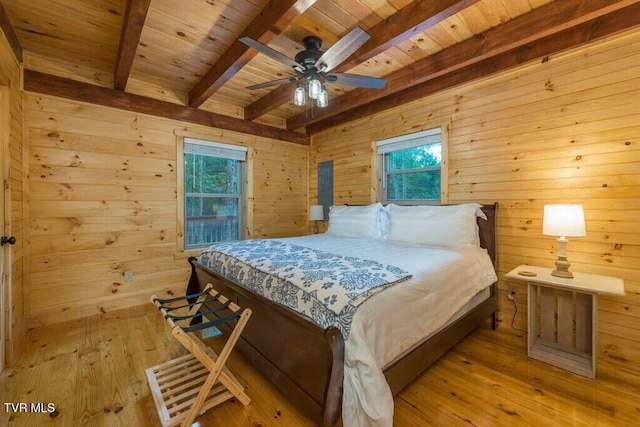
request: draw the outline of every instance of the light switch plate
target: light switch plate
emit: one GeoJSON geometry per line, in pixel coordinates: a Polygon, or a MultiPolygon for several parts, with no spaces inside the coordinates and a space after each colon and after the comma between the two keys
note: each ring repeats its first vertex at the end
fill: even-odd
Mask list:
{"type": "Polygon", "coordinates": [[[132,270],[128,270],[124,272],[124,281],[127,282],[132,282],[134,278],[134,273],[132,270]]]}

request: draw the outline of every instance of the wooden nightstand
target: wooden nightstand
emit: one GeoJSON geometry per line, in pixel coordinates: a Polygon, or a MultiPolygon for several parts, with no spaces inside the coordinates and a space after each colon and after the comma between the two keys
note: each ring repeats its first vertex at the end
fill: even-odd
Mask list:
{"type": "Polygon", "coordinates": [[[505,275],[509,279],[528,281],[528,353],[530,357],[587,377],[594,378],[596,373],[597,345],[597,293],[620,296],[625,296],[623,280],[619,278],[574,272],[574,278],[570,279],[551,276],[552,269],[527,265],[521,265],[505,275]],[[523,275],[530,272],[536,275],[523,275]]]}

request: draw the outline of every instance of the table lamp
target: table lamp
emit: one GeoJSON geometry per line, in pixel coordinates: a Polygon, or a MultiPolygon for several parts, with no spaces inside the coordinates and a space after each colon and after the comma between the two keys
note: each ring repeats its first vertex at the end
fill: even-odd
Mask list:
{"type": "Polygon", "coordinates": [[[323,221],[324,219],[323,206],[321,205],[311,205],[309,209],[309,219],[315,221],[314,226],[314,234],[319,234],[318,221],[323,221]]]}
{"type": "Polygon", "coordinates": [[[583,208],[582,204],[550,204],[544,206],[543,225],[543,235],[558,236],[558,258],[555,262],[556,268],[551,274],[554,276],[566,278],[574,278],[573,274],[569,270],[570,264],[567,257],[566,249],[568,242],[567,237],[581,237],[586,235],[586,231],[583,208]]]}

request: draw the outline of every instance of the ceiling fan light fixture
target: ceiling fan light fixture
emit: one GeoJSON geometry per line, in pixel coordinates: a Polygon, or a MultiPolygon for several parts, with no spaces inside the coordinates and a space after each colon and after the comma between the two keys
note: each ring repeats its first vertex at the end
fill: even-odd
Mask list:
{"type": "Polygon", "coordinates": [[[306,95],[304,87],[300,84],[299,83],[294,91],[294,100],[293,98],[294,105],[299,106],[304,106],[306,103],[306,95]]]}
{"type": "Polygon", "coordinates": [[[316,100],[321,92],[322,86],[321,82],[317,79],[317,78],[313,77],[308,81],[308,87],[309,97],[312,99],[316,100]]]}
{"type": "Polygon", "coordinates": [[[325,108],[329,105],[328,93],[323,83],[335,83],[346,86],[381,89],[386,85],[386,79],[369,76],[337,72],[330,72],[336,67],[358,50],[370,37],[361,27],[355,27],[326,51],[321,51],[322,39],[316,36],[308,36],[303,39],[304,50],[297,53],[293,59],[252,38],[245,36],[237,39],[241,42],[267,56],[293,69],[295,76],[282,78],[249,86],[248,89],[261,89],[293,82],[298,82],[293,95],[293,102],[295,106],[307,106],[307,95],[311,100],[311,107],[325,108]]]}
{"type": "Polygon", "coordinates": [[[322,84],[320,92],[316,101],[316,105],[320,108],[324,108],[328,106],[329,102],[328,95],[328,93],[325,86],[323,85],[322,84]]]}

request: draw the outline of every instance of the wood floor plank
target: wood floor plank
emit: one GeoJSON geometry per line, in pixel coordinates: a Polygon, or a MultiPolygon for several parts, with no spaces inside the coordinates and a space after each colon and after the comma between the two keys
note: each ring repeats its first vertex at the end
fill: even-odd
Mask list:
{"type": "MultiPolygon", "coordinates": [[[[626,375],[608,366],[592,380],[528,358],[526,354],[526,333],[510,328],[510,318],[495,331],[484,326],[465,339],[395,398],[394,426],[601,426],[634,426],[640,413],[640,384],[626,380],[626,375]]],[[[56,413],[2,413],[0,426],[28,426],[49,424],[59,426],[158,426],[159,422],[144,370],[157,364],[162,353],[172,338],[165,323],[150,303],[144,306],[30,330],[26,351],[13,367],[8,367],[0,377],[0,401],[12,403],[54,403],[56,413]]],[[[245,388],[252,402],[246,407],[233,399],[212,409],[198,418],[202,426],[314,426],[312,422],[298,411],[238,354],[234,353],[226,364],[245,388]]],[[[224,343],[224,338],[210,338],[204,341],[218,351],[224,343]]],[[[178,345],[172,357],[185,353],[178,345]]]]}

